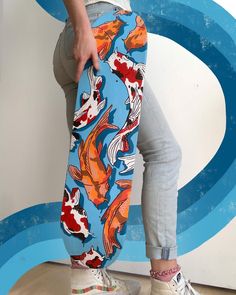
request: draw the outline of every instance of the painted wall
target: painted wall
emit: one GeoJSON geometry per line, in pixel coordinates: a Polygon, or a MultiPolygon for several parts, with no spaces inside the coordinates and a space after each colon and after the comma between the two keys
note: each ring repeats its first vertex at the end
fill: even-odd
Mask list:
{"type": "MultiPolygon", "coordinates": [[[[234,262],[236,258],[236,217],[235,159],[236,147],[235,135],[236,121],[235,115],[236,51],[236,36],[235,29],[236,4],[234,0],[199,0],[154,1],[131,1],[131,7],[143,17],[148,28],[149,46],[146,76],[154,90],[157,98],[182,149],[183,157],[179,181],[177,240],[179,261],[186,274],[193,282],[236,289],[234,262]],[[231,271],[226,275],[216,271],[222,265],[231,271]]],[[[57,38],[64,25],[65,11],[60,1],[52,1],[2,0],[0,8],[0,107],[0,202],[0,277],[5,279],[0,295],[5,294],[26,271],[45,261],[68,261],[68,257],[60,236],[59,218],[66,171],[69,137],[66,121],[65,98],[53,75],[52,64],[52,57],[57,38]]],[[[143,162],[141,154],[137,153],[136,164],[127,233],[127,239],[119,259],[109,268],[149,275],[149,261],[145,256],[145,243],[140,204],[141,196],[143,162]]]]}

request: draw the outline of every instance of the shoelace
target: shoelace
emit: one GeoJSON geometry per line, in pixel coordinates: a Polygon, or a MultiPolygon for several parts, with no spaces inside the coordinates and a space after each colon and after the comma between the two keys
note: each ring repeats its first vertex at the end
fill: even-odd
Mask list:
{"type": "Polygon", "coordinates": [[[97,277],[98,275],[98,277],[100,280],[102,276],[102,280],[106,286],[113,287],[113,286],[116,287],[117,283],[117,281],[110,275],[109,275],[105,269],[92,269],[92,273],[93,271],[97,277]]]}
{"type": "Polygon", "coordinates": [[[177,288],[177,291],[180,292],[181,295],[193,295],[197,294],[191,285],[191,281],[189,278],[188,280],[183,277],[183,279],[182,284],[181,282],[177,288]]]}

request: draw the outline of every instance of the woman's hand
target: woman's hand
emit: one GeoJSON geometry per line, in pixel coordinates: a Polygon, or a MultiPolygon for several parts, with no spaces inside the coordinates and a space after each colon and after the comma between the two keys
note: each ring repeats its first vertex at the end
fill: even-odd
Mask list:
{"type": "Polygon", "coordinates": [[[75,77],[75,82],[78,82],[82,73],[87,60],[91,58],[94,66],[98,71],[99,69],[99,61],[97,51],[96,39],[94,37],[91,27],[87,26],[80,29],[75,33],[73,49],[73,56],[77,63],[75,77]]]}
{"type": "Polygon", "coordinates": [[[76,82],[80,81],[79,80],[87,60],[91,58],[94,66],[99,71],[99,61],[97,51],[96,41],[94,37],[90,23],[85,6],[84,1],[72,0],[64,0],[64,2],[71,20],[74,32],[73,55],[77,63],[75,77],[76,82]]]}

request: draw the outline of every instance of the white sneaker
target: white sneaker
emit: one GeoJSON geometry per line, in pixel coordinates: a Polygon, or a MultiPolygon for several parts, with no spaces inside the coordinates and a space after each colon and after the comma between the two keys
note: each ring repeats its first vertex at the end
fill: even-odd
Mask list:
{"type": "Polygon", "coordinates": [[[186,280],[181,270],[177,272],[170,282],[166,282],[150,277],[151,279],[151,294],[149,295],[202,295],[195,290],[194,290],[190,283],[190,280],[186,280]]]}
{"type": "Polygon", "coordinates": [[[120,295],[138,295],[141,288],[141,286],[139,282],[135,280],[123,280],[115,278],[108,274],[105,268],[101,268],[95,269],[91,268],[87,269],[71,268],[71,295],[78,294],[92,295],[96,294],[97,295],[101,294],[120,295]]]}

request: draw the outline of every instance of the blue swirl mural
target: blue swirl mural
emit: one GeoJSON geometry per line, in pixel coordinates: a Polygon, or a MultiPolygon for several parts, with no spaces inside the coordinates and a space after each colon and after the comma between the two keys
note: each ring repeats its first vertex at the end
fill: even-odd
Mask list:
{"type": "MultiPolygon", "coordinates": [[[[150,33],[158,34],[170,38],[185,48],[205,63],[218,79],[224,92],[226,109],[226,130],[221,145],[212,159],[189,183],[179,190],[178,205],[177,239],[178,247],[178,257],[200,246],[227,225],[236,215],[236,184],[235,180],[236,162],[236,142],[234,137],[236,130],[236,103],[235,99],[236,95],[236,21],[228,12],[211,0],[177,0],[173,1],[163,0],[147,0],[137,1],[131,0],[131,8],[143,18],[150,33]]],[[[69,257],[62,241],[59,221],[61,206],[61,202],[39,204],[22,210],[0,221],[0,277],[5,278],[5,284],[1,288],[0,295],[8,294],[9,290],[22,275],[35,266],[49,260],[65,259],[69,257]]],[[[141,209],[141,205],[132,205],[129,212],[126,240],[118,260],[129,261],[150,261],[145,255],[145,240],[141,209]]],[[[51,15],[60,21],[65,21],[67,14],[62,1],[58,0],[37,0],[38,4],[51,15]]]]}

